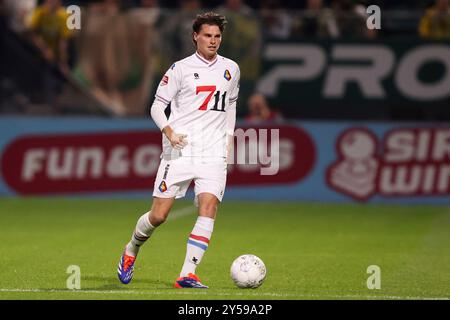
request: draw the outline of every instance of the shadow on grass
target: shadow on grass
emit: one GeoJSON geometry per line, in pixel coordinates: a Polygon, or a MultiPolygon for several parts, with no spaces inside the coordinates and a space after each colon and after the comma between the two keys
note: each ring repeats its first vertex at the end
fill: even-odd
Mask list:
{"type": "Polygon", "coordinates": [[[133,286],[121,284],[117,276],[107,276],[83,276],[81,280],[83,290],[118,290],[129,291],[130,289],[141,290],[165,290],[173,288],[173,283],[171,283],[152,278],[134,278],[131,283],[135,285],[140,285],[145,284],[145,288],[137,288],[133,286]],[[83,280],[87,281],[91,281],[100,282],[98,285],[86,287],[83,286],[83,280]]]}

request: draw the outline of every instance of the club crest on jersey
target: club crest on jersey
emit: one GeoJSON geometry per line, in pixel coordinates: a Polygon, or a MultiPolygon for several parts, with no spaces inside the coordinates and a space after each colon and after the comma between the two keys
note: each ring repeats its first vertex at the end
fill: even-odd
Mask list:
{"type": "Polygon", "coordinates": [[[164,180],[160,183],[159,188],[160,192],[164,192],[167,191],[167,187],[165,182],[164,180]]]}
{"type": "Polygon", "coordinates": [[[199,74],[198,73],[194,73],[194,77],[196,80],[199,79],[199,74]]]}
{"type": "Polygon", "coordinates": [[[231,79],[231,75],[228,69],[226,69],[224,73],[224,78],[228,81],[232,80],[231,79]]]}
{"type": "Polygon", "coordinates": [[[160,83],[160,86],[163,86],[168,84],[169,78],[167,75],[164,75],[160,83]]]}

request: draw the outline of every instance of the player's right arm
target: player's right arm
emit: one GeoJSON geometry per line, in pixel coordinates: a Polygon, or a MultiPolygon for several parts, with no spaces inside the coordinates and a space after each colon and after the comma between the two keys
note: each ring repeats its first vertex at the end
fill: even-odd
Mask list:
{"type": "Polygon", "coordinates": [[[175,69],[175,64],[173,64],[163,77],[157,90],[153,104],[151,108],[151,116],[157,126],[165,135],[170,142],[173,148],[178,149],[184,148],[187,144],[186,139],[187,135],[174,132],[170,125],[164,112],[167,106],[177,94],[181,85],[180,86],[181,78],[181,68],[175,69]]]}
{"type": "Polygon", "coordinates": [[[164,111],[168,105],[157,99],[155,99],[153,104],[151,108],[151,116],[155,123],[158,127],[166,136],[170,142],[173,148],[178,149],[178,150],[183,148],[187,145],[187,141],[185,139],[187,136],[184,134],[178,134],[173,131],[169,124],[166,116],[164,111]]]}

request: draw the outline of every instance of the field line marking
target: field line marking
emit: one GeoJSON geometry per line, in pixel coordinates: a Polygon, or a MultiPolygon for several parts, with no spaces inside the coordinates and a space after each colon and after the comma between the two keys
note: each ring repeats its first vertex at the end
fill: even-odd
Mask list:
{"type": "Polygon", "coordinates": [[[20,293],[81,293],[104,294],[118,294],[141,295],[201,295],[205,296],[209,295],[214,296],[251,296],[260,297],[264,296],[273,297],[287,297],[310,298],[327,298],[344,299],[348,298],[365,299],[382,299],[405,300],[450,300],[448,297],[425,297],[403,296],[381,295],[340,295],[318,294],[289,294],[265,292],[259,293],[250,293],[244,292],[240,293],[223,293],[187,291],[181,291],[177,290],[171,291],[154,291],[132,290],[83,290],[55,289],[28,289],[0,288],[0,292],[13,293],[15,292],[20,293]]]}

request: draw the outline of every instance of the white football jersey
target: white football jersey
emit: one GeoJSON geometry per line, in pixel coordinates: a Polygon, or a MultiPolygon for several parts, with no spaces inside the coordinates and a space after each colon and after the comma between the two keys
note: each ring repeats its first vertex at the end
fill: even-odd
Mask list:
{"type": "Polygon", "coordinates": [[[214,61],[207,61],[196,52],[192,55],[174,63],[164,75],[156,92],[155,98],[167,104],[171,103],[171,112],[168,122],[172,129],[179,134],[186,134],[188,145],[180,151],[173,149],[167,137],[163,134],[163,156],[169,157],[180,156],[215,158],[226,158],[226,146],[227,140],[226,129],[226,111],[228,106],[238,99],[240,73],[239,66],[233,60],[217,55],[214,61]]]}

